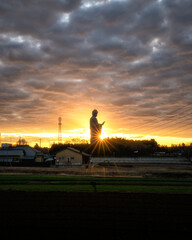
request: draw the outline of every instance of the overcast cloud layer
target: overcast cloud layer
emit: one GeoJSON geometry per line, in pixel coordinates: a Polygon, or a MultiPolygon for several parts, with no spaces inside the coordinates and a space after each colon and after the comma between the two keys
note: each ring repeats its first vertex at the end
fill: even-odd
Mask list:
{"type": "Polygon", "coordinates": [[[14,127],[18,130],[26,126],[45,128],[61,115],[65,122],[65,128],[69,127],[69,121],[74,128],[83,127],[78,122],[78,118],[83,116],[83,111],[89,113],[96,107],[111,120],[113,127],[125,129],[133,133],[143,129],[152,131],[157,134],[166,134],[172,136],[191,137],[192,115],[192,16],[191,12],[192,6],[192,0],[115,0],[108,1],[52,0],[7,0],[0,2],[0,117],[1,132],[14,127]]]}

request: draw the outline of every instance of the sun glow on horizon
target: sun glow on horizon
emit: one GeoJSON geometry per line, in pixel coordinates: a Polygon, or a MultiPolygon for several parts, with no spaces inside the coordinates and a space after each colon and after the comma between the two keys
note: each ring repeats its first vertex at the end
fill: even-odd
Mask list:
{"type": "MultiPolygon", "coordinates": [[[[6,143],[17,144],[20,138],[21,139],[25,139],[30,146],[34,146],[36,144],[41,145],[41,147],[50,147],[54,143],[58,143],[58,132],[54,132],[50,133],[48,132],[45,132],[41,133],[1,133],[1,143],[6,143]]],[[[173,144],[180,144],[184,143],[188,145],[188,144],[192,143],[192,138],[185,138],[177,137],[163,136],[143,135],[129,134],[117,131],[107,128],[103,128],[101,136],[100,135],[101,140],[103,140],[107,138],[123,138],[133,140],[147,140],[154,139],[156,140],[158,144],[163,145],[171,146],[173,144]]],[[[90,143],[90,132],[89,128],[78,128],[80,129],[64,130],[63,129],[62,138],[62,143],[90,143]]]]}

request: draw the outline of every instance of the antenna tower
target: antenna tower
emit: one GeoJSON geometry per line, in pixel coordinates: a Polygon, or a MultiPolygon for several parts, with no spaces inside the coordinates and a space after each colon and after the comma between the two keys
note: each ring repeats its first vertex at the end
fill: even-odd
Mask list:
{"type": "Polygon", "coordinates": [[[62,143],[62,133],[61,129],[62,123],[61,124],[62,119],[60,116],[58,119],[58,143],[62,143]]]}

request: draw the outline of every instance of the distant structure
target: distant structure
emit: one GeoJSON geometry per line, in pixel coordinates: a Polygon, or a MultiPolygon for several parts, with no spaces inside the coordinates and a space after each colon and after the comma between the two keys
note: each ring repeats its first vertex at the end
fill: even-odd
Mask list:
{"type": "Polygon", "coordinates": [[[90,163],[90,159],[91,155],[74,148],[70,147],[67,147],[67,148],[61,151],[56,154],[56,165],[60,166],[65,165],[76,165],[76,166],[84,164],[88,164],[90,163]]]}
{"type": "Polygon", "coordinates": [[[99,141],[100,143],[100,137],[102,130],[102,126],[104,125],[105,121],[101,124],[99,124],[97,118],[98,112],[95,108],[92,112],[92,117],[90,119],[90,140],[91,144],[98,144],[99,141]]]}
{"type": "Polygon", "coordinates": [[[58,119],[58,143],[62,143],[62,129],[61,128],[62,124],[61,120],[62,122],[62,118],[60,116],[58,119]]]}
{"type": "Polygon", "coordinates": [[[44,156],[43,152],[40,151],[31,147],[28,145],[17,145],[16,147],[12,147],[12,145],[7,143],[2,143],[2,146],[0,150],[0,165],[1,165],[26,166],[38,165],[39,163],[43,164],[44,160],[44,156]]]}

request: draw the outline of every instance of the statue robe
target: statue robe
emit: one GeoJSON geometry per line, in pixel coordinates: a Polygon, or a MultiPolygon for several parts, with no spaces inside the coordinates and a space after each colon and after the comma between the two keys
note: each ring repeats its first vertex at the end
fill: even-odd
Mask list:
{"type": "Polygon", "coordinates": [[[90,119],[90,134],[91,134],[90,138],[91,144],[93,143],[97,143],[95,142],[100,141],[100,137],[102,129],[102,124],[99,124],[96,117],[94,116],[93,115],[90,119]]]}

